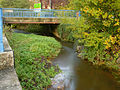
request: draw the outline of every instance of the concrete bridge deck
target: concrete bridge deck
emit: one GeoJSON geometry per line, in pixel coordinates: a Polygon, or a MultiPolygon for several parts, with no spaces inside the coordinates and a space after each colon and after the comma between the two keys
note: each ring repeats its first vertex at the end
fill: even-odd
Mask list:
{"type": "Polygon", "coordinates": [[[3,20],[4,23],[13,24],[60,24],[60,19],[58,18],[38,18],[24,17],[4,17],[3,20]]]}

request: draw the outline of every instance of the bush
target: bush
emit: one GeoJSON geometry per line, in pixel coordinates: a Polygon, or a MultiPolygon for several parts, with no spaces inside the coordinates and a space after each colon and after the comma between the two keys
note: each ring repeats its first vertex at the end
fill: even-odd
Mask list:
{"type": "Polygon", "coordinates": [[[7,36],[9,40],[10,44],[12,47],[14,51],[15,55],[15,65],[16,71],[17,73],[22,86],[24,90],[28,89],[32,90],[39,89],[47,88],[50,84],[51,86],[51,82],[50,78],[52,78],[60,71],[58,67],[53,65],[52,64],[50,60],[51,59],[57,56],[60,51],[61,46],[59,42],[57,42],[54,38],[42,36],[40,36],[32,34],[25,34],[11,33],[13,34],[7,33],[7,36]]]}
{"type": "Polygon", "coordinates": [[[74,20],[70,21],[72,20],[66,21],[72,24],[72,30],[74,30],[75,29],[77,33],[74,33],[74,37],[77,39],[79,39],[79,43],[80,45],[84,45],[84,49],[82,51],[82,55],[83,55],[90,61],[91,61],[96,64],[104,64],[108,66],[113,68],[118,69],[117,59],[118,61],[120,57],[120,23],[120,9],[119,4],[120,6],[120,1],[118,0],[70,0],[70,2],[68,6],[66,7],[69,9],[74,9],[79,11],[80,9],[82,15],[80,18],[73,21],[74,20]]]}
{"type": "Polygon", "coordinates": [[[67,24],[60,24],[57,29],[58,35],[60,36],[61,40],[68,41],[69,41],[73,42],[75,39],[73,36],[74,31],[73,33],[70,27],[69,29],[69,26],[71,25],[67,24]]]}
{"type": "Polygon", "coordinates": [[[0,2],[0,6],[3,8],[30,8],[30,7],[32,3],[31,4],[29,0],[8,0],[4,1],[6,0],[1,0],[0,2]]]}

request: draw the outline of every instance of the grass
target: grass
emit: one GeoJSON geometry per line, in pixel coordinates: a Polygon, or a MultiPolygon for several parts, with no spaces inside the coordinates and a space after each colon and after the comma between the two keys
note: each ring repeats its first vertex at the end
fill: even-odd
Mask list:
{"type": "Polygon", "coordinates": [[[13,48],[15,56],[15,65],[16,71],[18,75],[20,82],[22,86],[23,90],[34,90],[38,89],[41,90],[46,88],[51,85],[51,81],[50,78],[52,78],[57,74],[60,72],[58,66],[53,65],[50,60],[53,58],[55,58],[59,53],[61,48],[61,44],[54,39],[55,38],[50,37],[42,36],[31,34],[23,34],[13,33],[7,32],[7,37],[12,48],[13,48]]]}

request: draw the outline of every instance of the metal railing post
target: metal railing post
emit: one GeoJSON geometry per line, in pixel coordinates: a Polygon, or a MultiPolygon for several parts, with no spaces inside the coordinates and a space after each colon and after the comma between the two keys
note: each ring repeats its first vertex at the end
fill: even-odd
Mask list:
{"type": "Polygon", "coordinates": [[[79,10],[79,17],[81,16],[80,12],[81,13],[79,10]]]}
{"type": "Polygon", "coordinates": [[[3,21],[2,16],[3,18],[2,8],[0,8],[0,52],[3,52],[4,51],[3,42],[3,21]]]}

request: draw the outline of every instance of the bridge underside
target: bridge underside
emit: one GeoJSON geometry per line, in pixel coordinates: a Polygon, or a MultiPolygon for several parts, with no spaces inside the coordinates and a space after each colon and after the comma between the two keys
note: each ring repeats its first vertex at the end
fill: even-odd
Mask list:
{"type": "Polygon", "coordinates": [[[13,24],[21,24],[19,23],[24,24],[60,24],[60,20],[57,18],[34,18],[30,17],[32,18],[28,18],[20,17],[22,18],[18,17],[6,17],[4,18],[3,19],[4,23],[13,24]]]}

